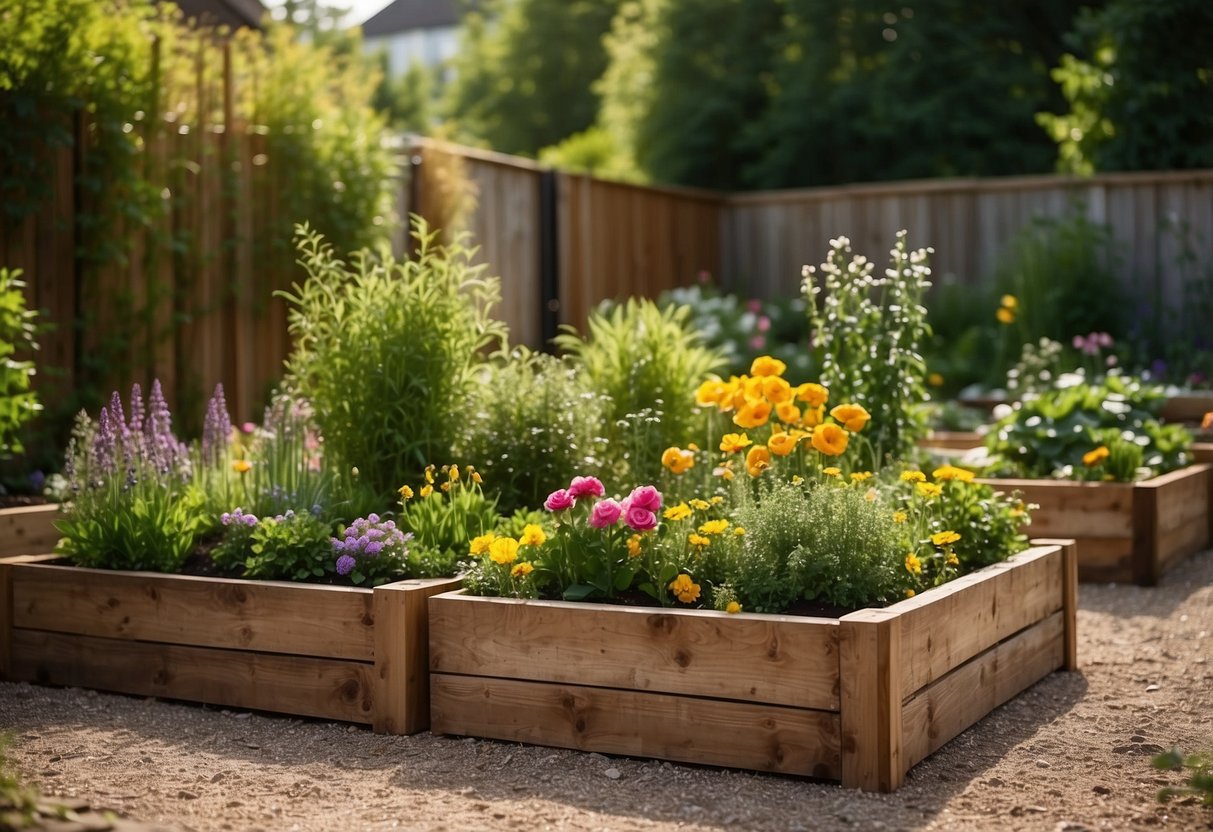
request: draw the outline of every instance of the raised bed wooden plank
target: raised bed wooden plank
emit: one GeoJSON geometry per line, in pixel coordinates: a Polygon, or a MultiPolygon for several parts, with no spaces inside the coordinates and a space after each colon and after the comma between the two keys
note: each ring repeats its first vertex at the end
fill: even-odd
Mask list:
{"type": "Polygon", "coordinates": [[[1195,462],[1200,463],[1213,463],[1213,442],[1195,442],[1192,447],[1192,456],[1195,462]]]}
{"type": "Polygon", "coordinates": [[[844,616],[840,623],[840,647],[841,707],[840,720],[842,759],[841,781],[845,787],[884,792],[893,791],[901,785],[908,767],[903,761],[901,714],[901,680],[903,676],[902,617],[887,610],[868,609],[844,616]]]}
{"type": "Polygon", "coordinates": [[[40,683],[93,688],[130,694],[180,699],[232,707],[277,711],[306,716],[369,724],[373,716],[374,670],[370,663],[197,647],[191,647],[19,629],[12,630],[12,677],[40,683]]]}
{"type": "Polygon", "coordinates": [[[980,447],[984,442],[984,435],[973,431],[932,431],[929,435],[917,443],[922,448],[935,448],[948,450],[965,451],[980,447]]]}
{"type": "Polygon", "coordinates": [[[1032,515],[1032,534],[1048,537],[1133,538],[1133,485],[1120,483],[1084,483],[1058,480],[1054,481],[1023,479],[981,480],[1006,493],[1019,491],[1024,502],[1037,504],[1041,509],[1032,515]]]}
{"type": "Polygon", "coordinates": [[[431,634],[430,669],[438,673],[461,673],[714,697],[829,710],[838,709],[837,620],[719,613],[709,611],[627,607],[465,596],[455,601],[438,595],[430,601],[431,634]]]}
{"type": "Polygon", "coordinates": [[[58,530],[54,526],[54,522],[62,518],[61,510],[57,504],[17,507],[0,510],[0,557],[18,554],[40,554],[52,552],[60,537],[58,530]]]}
{"type": "Polygon", "coordinates": [[[45,565],[38,568],[13,571],[14,627],[111,638],[370,661],[374,659],[372,592],[362,589],[264,581],[233,580],[45,565]]]}
{"type": "Polygon", "coordinates": [[[906,766],[913,766],[990,712],[1065,663],[1066,645],[1065,614],[1059,611],[1007,641],[971,660],[920,691],[904,704],[901,719],[903,734],[903,759],[906,766]]]}
{"type": "Polygon", "coordinates": [[[828,712],[667,694],[439,673],[431,677],[433,698],[432,729],[437,733],[459,734],[583,750],[837,779],[840,775],[838,714],[828,712]]]}

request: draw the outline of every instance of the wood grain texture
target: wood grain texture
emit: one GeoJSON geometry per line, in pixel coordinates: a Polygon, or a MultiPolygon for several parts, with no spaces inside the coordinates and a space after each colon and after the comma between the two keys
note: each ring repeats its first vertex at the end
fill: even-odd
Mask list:
{"type": "Polygon", "coordinates": [[[974,431],[932,431],[928,436],[918,441],[918,446],[926,448],[938,448],[952,450],[969,450],[983,446],[984,436],[974,431]]]}
{"type": "Polygon", "coordinates": [[[1213,463],[1213,442],[1195,442],[1192,446],[1192,457],[1196,463],[1213,463]]]}
{"type": "Polygon", "coordinates": [[[931,591],[893,605],[886,610],[901,617],[900,630],[902,662],[900,688],[907,695],[918,690],[1001,641],[1064,607],[1064,556],[1060,545],[1033,546],[1006,561],[952,581],[931,591]]]}
{"type": "Polygon", "coordinates": [[[436,673],[431,678],[432,730],[436,733],[466,735],[599,752],[836,779],[840,776],[838,714],[811,710],[574,685],[465,676],[436,673]]]}
{"type": "Polygon", "coordinates": [[[1078,543],[1071,539],[1033,539],[1032,543],[1036,546],[1056,545],[1061,547],[1063,555],[1063,606],[1065,633],[1065,656],[1064,669],[1072,672],[1078,670],[1077,629],[1078,589],[1078,543]]]}
{"type": "Polygon", "coordinates": [[[1006,493],[1018,491],[1025,502],[1038,504],[1039,508],[1032,512],[1032,534],[1045,537],[1104,538],[1121,538],[1130,539],[1133,535],[1133,485],[1125,483],[1083,483],[1079,482],[1023,479],[978,479],[1006,493]]]}
{"type": "Polygon", "coordinates": [[[100,570],[44,564],[13,564],[14,627],[123,639],[372,661],[374,657],[372,595],[369,589],[100,570]]]}
{"type": "Polygon", "coordinates": [[[1004,643],[982,654],[936,681],[905,703],[901,717],[904,740],[904,763],[908,768],[920,761],[993,710],[1065,663],[1065,614],[1060,611],[1004,643]]]}
{"type": "Polygon", "coordinates": [[[48,684],[85,687],[130,694],[161,697],[361,723],[371,723],[374,710],[374,668],[368,663],[198,647],[189,647],[19,629],[12,630],[11,679],[48,684]]]}
{"type": "Polygon", "coordinates": [[[458,579],[404,580],[376,588],[372,591],[375,626],[375,677],[376,689],[373,728],[376,733],[413,734],[429,728],[428,598],[436,594],[457,589],[462,582],[458,579]]]}
{"type": "Polygon", "coordinates": [[[430,667],[434,672],[459,673],[684,694],[831,710],[838,710],[837,624],[835,620],[605,605],[476,597],[447,593],[430,599],[430,667]]]}
{"type": "Polygon", "coordinates": [[[47,505],[17,507],[0,510],[0,557],[21,554],[39,554],[52,552],[61,536],[53,524],[64,517],[57,503],[47,505]]]}
{"type": "Polygon", "coordinates": [[[909,766],[903,761],[901,716],[903,662],[907,657],[903,652],[902,626],[906,616],[886,610],[862,610],[841,618],[840,624],[841,725],[842,786],[868,791],[891,792],[899,787],[909,766]]]}

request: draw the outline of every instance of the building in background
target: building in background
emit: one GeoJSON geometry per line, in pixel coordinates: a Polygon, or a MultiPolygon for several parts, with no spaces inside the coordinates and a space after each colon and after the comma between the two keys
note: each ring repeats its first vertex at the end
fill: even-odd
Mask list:
{"type": "Polygon", "coordinates": [[[436,70],[455,54],[457,47],[457,32],[463,3],[458,0],[395,0],[362,24],[364,47],[368,54],[383,51],[387,57],[387,72],[389,77],[397,77],[405,74],[416,63],[431,71],[436,70]]]}
{"type": "Polygon", "coordinates": [[[224,25],[234,28],[247,27],[260,29],[267,10],[260,0],[173,0],[188,17],[195,18],[205,25],[224,25]]]}

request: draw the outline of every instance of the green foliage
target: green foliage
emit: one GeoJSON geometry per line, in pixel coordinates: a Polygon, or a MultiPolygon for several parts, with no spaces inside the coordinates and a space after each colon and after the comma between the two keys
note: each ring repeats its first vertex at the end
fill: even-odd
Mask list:
{"type": "Polygon", "coordinates": [[[467,556],[473,538],[490,532],[497,527],[501,519],[497,509],[497,499],[484,493],[481,476],[472,465],[461,471],[458,465],[445,465],[438,469],[432,464],[425,469],[424,483],[415,490],[410,486],[401,487],[401,527],[414,535],[408,564],[413,575],[425,577],[453,574],[456,561],[467,556]]]}
{"type": "Polygon", "coordinates": [[[1186,755],[1178,748],[1173,748],[1169,751],[1158,755],[1152,761],[1154,768],[1159,770],[1182,771],[1186,769],[1189,774],[1188,785],[1179,788],[1169,787],[1160,790],[1157,796],[1160,802],[1165,802],[1173,798],[1191,796],[1198,797],[1205,806],[1213,806],[1213,756],[1196,754],[1186,755]]]}
{"type": "Polygon", "coordinates": [[[473,141],[483,141],[502,152],[534,156],[541,150],[593,125],[599,102],[590,87],[604,72],[607,60],[602,41],[621,0],[489,0],[464,17],[461,47],[453,62],[454,77],[446,93],[446,113],[457,122],[459,130],[473,141]]]}
{"type": "Polygon", "coordinates": [[[1084,9],[1075,19],[1069,43],[1079,54],[1063,54],[1052,74],[1070,109],[1060,115],[1042,111],[1036,119],[1058,146],[1058,169],[1085,175],[1096,171],[1188,169],[1213,166],[1213,61],[1205,44],[1213,34],[1213,8],[1203,0],[1174,0],[1142,3],[1137,0],[1111,0],[1100,8],[1084,9]]]}
{"type": "Polygon", "coordinates": [[[601,395],[583,390],[569,361],[515,347],[512,352],[484,365],[467,407],[460,456],[470,461],[487,481],[490,492],[497,496],[499,510],[506,512],[540,504],[554,482],[566,482],[581,471],[601,469],[608,451],[603,429],[609,402],[601,395]]]}
{"type": "Polygon", "coordinates": [[[1178,302],[1166,307],[1158,297],[1143,310],[1145,319],[1139,332],[1130,338],[1135,360],[1134,366],[1147,369],[1155,380],[1190,386],[1208,386],[1213,379],[1213,263],[1200,261],[1190,226],[1185,222],[1169,223],[1166,229],[1177,251],[1172,274],[1178,279],[1180,288],[1178,302]]]}
{"type": "Polygon", "coordinates": [[[429,71],[424,65],[415,60],[403,75],[391,78],[388,70],[387,55],[384,51],[380,56],[382,79],[374,94],[372,102],[376,110],[384,114],[392,127],[398,130],[423,134],[429,132],[432,122],[433,80],[429,71]]]}
{"type": "Polygon", "coordinates": [[[35,820],[40,794],[36,788],[26,784],[7,756],[7,750],[13,741],[13,735],[7,732],[0,735],[0,829],[17,829],[32,828],[35,820]]]}
{"type": "Polygon", "coordinates": [[[643,184],[647,178],[635,165],[630,156],[619,147],[613,134],[601,127],[595,126],[570,136],[558,143],[541,149],[538,157],[540,162],[568,172],[591,175],[599,178],[643,184]]]}
{"type": "Polygon", "coordinates": [[[387,499],[398,489],[403,472],[425,465],[428,459],[448,455],[454,446],[474,388],[481,354],[505,339],[505,327],[489,316],[500,295],[498,279],[483,276],[484,267],[471,264],[473,253],[458,240],[444,247],[420,218],[413,222],[417,249],[414,258],[399,262],[386,253],[357,252],[347,265],[317,233],[301,226],[297,240],[307,280],[283,295],[290,304],[289,328],[296,345],[288,361],[287,385],[312,403],[327,449],[338,468],[358,468],[363,481],[387,499]]]}
{"type": "Polygon", "coordinates": [[[1192,436],[1180,425],[1162,425],[1155,418],[1163,399],[1162,392],[1131,377],[1110,374],[1100,383],[1084,382],[1081,375],[1069,374],[1060,377],[1055,388],[1013,405],[1011,413],[1000,419],[986,438],[986,447],[996,458],[998,475],[1040,478],[1049,477],[1128,481],[1164,473],[1187,465],[1192,436]]]}
{"type": "Polygon", "coordinates": [[[832,401],[861,404],[871,415],[871,423],[864,434],[874,450],[870,468],[879,469],[890,460],[910,458],[918,438],[926,436],[925,415],[920,407],[927,399],[925,387],[926,367],[920,351],[930,332],[923,303],[930,273],[927,261],[930,249],[907,250],[905,230],[898,234],[888,271],[878,276],[874,264],[861,255],[853,256],[848,238],[833,239],[828,260],[820,266],[820,283],[815,267],[805,266],[804,293],[809,300],[809,315],[815,347],[822,353],[820,382],[829,388],[832,401]]]}
{"type": "Polygon", "coordinates": [[[36,370],[32,360],[23,356],[39,349],[35,339],[37,312],[26,308],[23,290],[25,284],[19,278],[21,272],[0,268],[0,458],[12,453],[20,453],[24,450],[18,436],[21,427],[36,415],[42,408],[37,395],[31,388],[31,382],[36,370]]]}
{"type": "MultiPolygon", "coordinates": [[[[1027,547],[1029,538],[1023,530],[1030,522],[1029,508],[1018,497],[1017,493],[1007,494],[997,491],[991,485],[955,478],[941,481],[942,495],[934,505],[934,517],[929,528],[931,533],[954,529],[961,537],[953,546],[962,572],[971,571],[1006,559],[1027,547]]],[[[940,470],[936,470],[935,479],[940,481],[940,470]]]]}
{"type": "Polygon", "coordinates": [[[243,563],[245,577],[256,579],[305,581],[322,578],[332,573],[334,560],[331,538],[332,530],[331,525],[308,513],[297,514],[289,508],[285,514],[272,517],[263,517],[252,530],[248,543],[248,553],[243,563]]]}
{"type": "Polygon", "coordinates": [[[609,400],[605,429],[612,466],[619,469],[618,479],[651,482],[661,473],[661,453],[667,447],[679,445],[697,433],[699,420],[694,398],[699,383],[722,362],[719,353],[703,345],[703,337],[691,326],[689,307],[660,307],[650,300],[632,298],[608,311],[592,312],[585,340],[570,328],[555,338],[555,345],[569,356],[588,393],[604,396],[609,400]]]}

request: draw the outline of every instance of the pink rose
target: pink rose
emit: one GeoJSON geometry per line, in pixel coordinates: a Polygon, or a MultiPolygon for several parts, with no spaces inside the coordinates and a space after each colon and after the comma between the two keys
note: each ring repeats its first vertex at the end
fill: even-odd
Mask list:
{"type": "Polygon", "coordinates": [[[625,521],[630,528],[636,531],[647,531],[653,529],[657,526],[658,522],[657,516],[654,512],[637,505],[633,502],[626,510],[625,521]]]}
{"type": "Polygon", "coordinates": [[[656,488],[651,485],[636,487],[627,498],[627,505],[641,508],[654,513],[660,510],[662,505],[662,495],[656,488]]]}
{"type": "Polygon", "coordinates": [[[577,476],[573,478],[568,490],[573,498],[579,498],[585,496],[600,497],[604,495],[605,491],[603,484],[598,478],[591,476],[587,477],[577,476]]]}
{"type": "Polygon", "coordinates": [[[600,529],[613,525],[618,521],[622,513],[622,508],[619,502],[609,498],[598,501],[593,507],[588,521],[590,526],[600,529]]]}
{"type": "Polygon", "coordinates": [[[575,499],[568,489],[560,489],[551,493],[545,501],[544,505],[547,510],[554,512],[558,512],[566,510],[572,507],[575,503],[575,499]]]}

